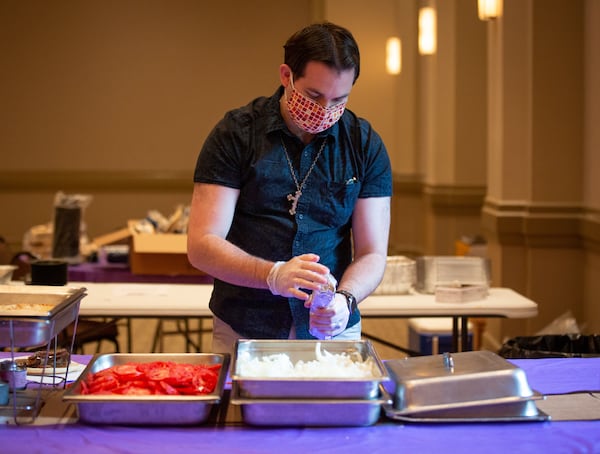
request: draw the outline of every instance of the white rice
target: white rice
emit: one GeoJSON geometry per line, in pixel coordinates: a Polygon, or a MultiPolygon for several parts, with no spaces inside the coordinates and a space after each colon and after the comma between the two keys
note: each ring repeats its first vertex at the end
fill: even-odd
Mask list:
{"type": "Polygon", "coordinates": [[[286,353],[275,354],[252,358],[249,352],[241,352],[237,360],[237,371],[239,375],[244,377],[295,378],[366,378],[377,376],[377,370],[375,362],[370,357],[363,361],[361,357],[354,360],[347,353],[335,354],[330,353],[325,350],[321,351],[320,343],[316,343],[316,360],[306,361],[300,360],[294,364],[286,353]]]}

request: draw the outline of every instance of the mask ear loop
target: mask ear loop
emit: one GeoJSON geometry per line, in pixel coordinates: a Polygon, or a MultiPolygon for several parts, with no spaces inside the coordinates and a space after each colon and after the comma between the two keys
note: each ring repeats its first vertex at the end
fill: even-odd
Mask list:
{"type": "Polygon", "coordinates": [[[290,87],[292,91],[296,91],[295,90],[293,79],[294,77],[293,72],[290,71],[290,82],[288,85],[288,87],[285,87],[284,92],[284,93],[286,104],[288,100],[287,95],[287,88],[290,87]]]}
{"type": "Polygon", "coordinates": [[[289,86],[293,90],[295,90],[293,82],[293,73],[290,69],[290,82],[287,87],[284,87],[283,99],[287,106],[288,102],[287,92],[289,86]]]}

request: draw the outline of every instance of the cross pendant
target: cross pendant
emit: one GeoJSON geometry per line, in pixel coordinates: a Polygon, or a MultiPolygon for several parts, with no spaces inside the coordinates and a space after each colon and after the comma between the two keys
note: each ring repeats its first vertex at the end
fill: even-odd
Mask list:
{"type": "Polygon", "coordinates": [[[294,195],[290,194],[287,195],[287,200],[292,202],[292,205],[289,211],[290,215],[294,215],[296,214],[296,210],[299,199],[302,194],[301,190],[297,190],[294,195]]]}

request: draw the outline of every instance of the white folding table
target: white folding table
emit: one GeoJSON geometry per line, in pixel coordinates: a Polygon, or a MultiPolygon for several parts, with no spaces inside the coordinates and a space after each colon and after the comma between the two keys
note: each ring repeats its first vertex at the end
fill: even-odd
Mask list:
{"type": "MultiPolygon", "coordinates": [[[[127,319],[136,318],[151,318],[168,319],[194,317],[202,319],[213,317],[208,306],[213,284],[103,283],[79,282],[69,282],[69,286],[87,288],[87,294],[81,301],[79,314],[83,317],[114,317],[127,319]]],[[[453,346],[455,351],[467,349],[468,333],[468,318],[475,317],[529,318],[537,316],[538,308],[536,303],[509,288],[491,288],[487,297],[479,301],[446,303],[436,302],[434,295],[414,293],[395,295],[371,295],[359,304],[362,318],[453,317],[453,346]]],[[[368,337],[393,347],[397,346],[375,336],[364,333],[368,337]]],[[[131,348],[131,330],[128,324],[128,347],[131,348]]]]}

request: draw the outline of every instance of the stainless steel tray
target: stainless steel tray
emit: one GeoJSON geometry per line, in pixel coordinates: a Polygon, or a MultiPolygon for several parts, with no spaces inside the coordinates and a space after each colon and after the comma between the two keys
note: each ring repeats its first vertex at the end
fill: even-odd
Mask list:
{"type": "Polygon", "coordinates": [[[394,408],[398,414],[415,415],[421,413],[439,412],[454,409],[488,405],[516,403],[540,397],[529,387],[525,372],[494,353],[486,351],[476,351],[452,354],[426,356],[387,361],[386,365],[394,382],[394,408]]]}
{"type": "Polygon", "coordinates": [[[424,256],[416,258],[416,283],[415,287],[419,292],[426,293],[434,293],[437,286],[475,285],[480,285],[485,287],[489,287],[491,274],[490,269],[490,263],[489,259],[478,257],[454,256],[424,256]]]}
{"type": "Polygon", "coordinates": [[[93,424],[142,425],[185,425],[200,424],[206,422],[212,409],[221,402],[229,363],[229,356],[222,354],[196,353],[174,354],[103,354],[95,356],[77,380],[63,395],[63,401],[76,404],[80,421],[93,424]],[[220,364],[221,368],[215,389],[212,394],[193,396],[178,396],[156,395],[137,396],[125,395],[81,395],[81,383],[91,374],[110,367],[130,362],[145,363],[155,361],[170,361],[191,364],[220,364]]]}
{"type": "Polygon", "coordinates": [[[232,381],[239,389],[240,397],[253,398],[278,398],[289,399],[293,398],[354,399],[371,399],[379,396],[379,384],[390,379],[385,367],[371,344],[369,340],[352,341],[274,340],[239,340],[234,353],[232,372],[232,381]],[[355,355],[359,360],[364,361],[371,358],[375,365],[376,371],[373,376],[362,378],[345,378],[333,377],[329,378],[309,377],[304,378],[290,377],[249,377],[240,374],[238,369],[240,355],[244,352],[249,353],[251,358],[260,358],[275,354],[283,353],[289,356],[291,361],[295,364],[299,361],[312,361],[316,359],[315,350],[318,344],[329,353],[355,355]]]}
{"type": "Polygon", "coordinates": [[[483,422],[528,422],[545,421],[551,419],[548,415],[538,409],[536,405],[536,400],[530,399],[510,403],[478,405],[468,407],[456,408],[412,414],[407,414],[396,410],[390,402],[383,403],[383,409],[386,416],[391,419],[403,422],[424,423],[448,423],[483,422]]]}
{"type": "Polygon", "coordinates": [[[80,301],[86,294],[86,288],[76,288],[41,286],[0,285],[0,346],[25,347],[39,346],[47,343],[78,317],[80,301]],[[14,307],[22,306],[21,310],[14,307]]]}
{"type": "Polygon", "coordinates": [[[390,402],[389,397],[384,393],[374,399],[267,399],[245,398],[240,396],[239,387],[234,384],[232,387],[230,403],[241,406],[242,417],[245,423],[256,426],[298,426],[302,427],[309,426],[367,426],[375,424],[381,416],[382,404],[390,402]]]}

